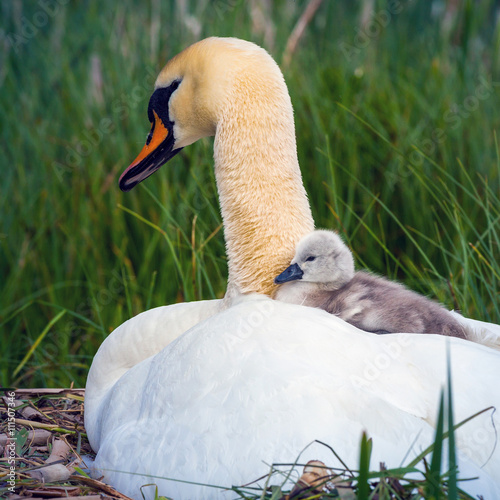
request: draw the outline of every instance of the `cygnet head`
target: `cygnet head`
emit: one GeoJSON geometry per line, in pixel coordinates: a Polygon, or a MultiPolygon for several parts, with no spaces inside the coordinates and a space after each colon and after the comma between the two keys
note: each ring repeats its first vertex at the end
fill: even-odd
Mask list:
{"type": "Polygon", "coordinates": [[[351,252],[336,232],[325,230],[316,230],[302,238],[297,245],[296,252],[291,264],[288,268],[275,278],[275,283],[280,284],[296,280],[320,284],[322,288],[332,290],[340,288],[351,280],[354,275],[354,260],[351,252]]]}

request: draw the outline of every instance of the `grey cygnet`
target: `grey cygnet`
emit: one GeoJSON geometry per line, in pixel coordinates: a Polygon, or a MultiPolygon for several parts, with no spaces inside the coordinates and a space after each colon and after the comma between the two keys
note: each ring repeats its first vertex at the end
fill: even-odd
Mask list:
{"type": "Polygon", "coordinates": [[[276,300],[320,308],[333,314],[363,330],[379,334],[386,333],[431,333],[462,338],[466,338],[466,330],[446,309],[439,304],[406,288],[402,285],[364,271],[355,272],[352,253],[335,231],[317,230],[307,235],[298,243],[295,255],[290,266],[275,278],[275,283],[281,285],[275,296],[276,300]]]}

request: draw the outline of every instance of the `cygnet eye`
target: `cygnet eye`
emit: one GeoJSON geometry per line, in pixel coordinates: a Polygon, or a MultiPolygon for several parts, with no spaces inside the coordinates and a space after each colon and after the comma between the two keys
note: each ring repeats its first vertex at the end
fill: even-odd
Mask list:
{"type": "Polygon", "coordinates": [[[315,260],[317,258],[314,256],[310,256],[304,261],[309,262],[311,262],[315,260]]]}

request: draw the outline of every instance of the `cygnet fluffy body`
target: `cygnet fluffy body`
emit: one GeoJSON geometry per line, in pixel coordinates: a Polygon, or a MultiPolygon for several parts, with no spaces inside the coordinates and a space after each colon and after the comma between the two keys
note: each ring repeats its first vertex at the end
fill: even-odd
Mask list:
{"type": "Polygon", "coordinates": [[[335,315],[361,329],[372,333],[431,333],[466,338],[465,330],[444,307],[406,288],[400,284],[363,271],[355,272],[352,253],[335,231],[317,230],[307,235],[298,243],[295,255],[290,266],[274,279],[280,286],[274,298],[281,301],[320,308],[335,315]]]}

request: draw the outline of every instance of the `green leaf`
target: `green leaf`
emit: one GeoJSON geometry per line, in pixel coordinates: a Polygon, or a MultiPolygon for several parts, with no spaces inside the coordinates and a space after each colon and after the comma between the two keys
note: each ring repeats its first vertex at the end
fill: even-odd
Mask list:
{"type": "Polygon", "coordinates": [[[59,321],[65,314],[67,310],[62,310],[47,324],[45,328],[37,338],[26,354],[22,360],[13,372],[13,377],[15,377],[20,371],[33,354],[46,335],[49,331],[51,327],[59,321]]]}
{"type": "Polygon", "coordinates": [[[449,433],[448,440],[449,477],[448,484],[448,500],[458,500],[457,475],[457,470],[456,451],[453,418],[453,405],[452,390],[451,367],[450,350],[448,341],[447,346],[447,414],[448,420],[447,424],[449,433]]]}
{"type": "Polygon", "coordinates": [[[440,499],[440,484],[442,456],[442,452],[444,436],[444,394],[442,389],[440,396],[439,409],[434,444],[430,468],[427,476],[428,480],[426,487],[426,498],[440,499]]]}
{"type": "Polygon", "coordinates": [[[372,449],[372,440],[367,438],[366,432],[363,432],[361,439],[360,457],[360,461],[358,481],[358,500],[364,500],[369,498],[370,490],[370,486],[368,481],[369,473],[370,461],[372,449]]]}

